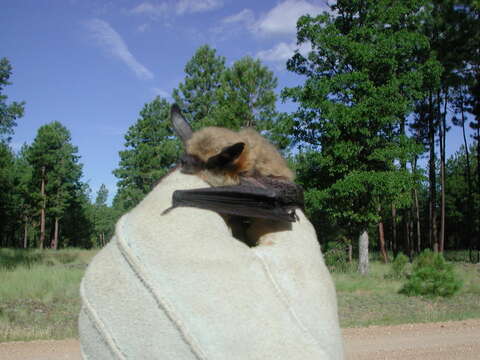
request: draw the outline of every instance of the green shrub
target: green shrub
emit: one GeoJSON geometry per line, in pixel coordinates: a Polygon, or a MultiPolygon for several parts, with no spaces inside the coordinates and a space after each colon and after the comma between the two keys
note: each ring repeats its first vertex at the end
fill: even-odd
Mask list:
{"type": "Polygon", "coordinates": [[[348,255],[348,247],[346,244],[339,242],[329,242],[327,245],[327,249],[324,253],[324,257],[325,263],[331,272],[345,273],[349,272],[354,271],[355,265],[349,262],[348,255]]]}
{"type": "Polygon", "coordinates": [[[391,268],[389,273],[385,276],[386,278],[397,279],[401,279],[406,277],[407,273],[407,264],[409,263],[409,259],[407,256],[400,252],[395,258],[391,265],[391,268]]]}
{"type": "Polygon", "coordinates": [[[446,297],[451,296],[461,289],[462,283],[461,279],[455,273],[451,264],[447,264],[442,254],[434,253],[430,250],[425,250],[414,261],[412,274],[405,283],[400,292],[410,296],[420,295],[433,296],[441,296],[446,297]]]}

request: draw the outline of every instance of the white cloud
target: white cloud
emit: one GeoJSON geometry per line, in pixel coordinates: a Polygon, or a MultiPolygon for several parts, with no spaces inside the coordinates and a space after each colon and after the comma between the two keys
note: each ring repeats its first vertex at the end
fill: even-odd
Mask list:
{"type": "MultiPolygon", "coordinates": [[[[327,0],[323,1],[323,5],[319,5],[303,0],[284,0],[264,14],[256,17],[254,13],[251,9],[244,9],[238,13],[229,16],[222,19],[219,26],[213,27],[212,31],[217,34],[231,34],[246,29],[256,35],[267,37],[271,36],[292,37],[296,34],[296,24],[300,16],[307,14],[316,15],[324,11],[329,11],[327,0]]],[[[329,3],[333,2],[329,0],[329,3]]]]}
{"type": "Polygon", "coordinates": [[[136,15],[146,15],[153,19],[164,17],[172,13],[179,15],[204,12],[216,9],[223,6],[223,0],[179,0],[167,2],[168,1],[152,2],[146,1],[131,9],[129,12],[136,15]]]}
{"type": "Polygon", "coordinates": [[[156,18],[166,14],[168,10],[168,5],[167,3],[163,3],[153,4],[149,2],[143,2],[129,11],[133,14],[142,14],[147,15],[151,17],[156,18]]]}
{"type": "Polygon", "coordinates": [[[284,42],[282,42],[270,49],[259,51],[256,56],[260,59],[264,61],[275,62],[284,61],[290,58],[293,53],[295,49],[292,45],[284,42]]]}
{"type": "Polygon", "coordinates": [[[153,79],[153,73],[138,61],[129,50],[125,42],[119,34],[112,28],[108,22],[100,19],[92,19],[86,23],[87,28],[92,36],[101,48],[105,51],[123,62],[135,73],[138,78],[145,79],[153,79]]]}
{"type": "Polygon", "coordinates": [[[251,24],[254,22],[255,18],[253,11],[249,9],[243,9],[243,10],[236,14],[226,17],[222,19],[222,23],[227,24],[238,23],[251,24]]]}
{"type": "Polygon", "coordinates": [[[212,33],[216,36],[217,40],[225,40],[234,34],[238,33],[242,31],[246,28],[253,31],[252,26],[254,26],[255,20],[255,16],[252,10],[248,9],[244,9],[241,11],[233,15],[223,18],[218,25],[215,26],[210,29],[212,33]]]}
{"type": "Polygon", "coordinates": [[[299,47],[295,42],[289,43],[285,42],[281,42],[270,49],[259,51],[256,55],[260,60],[270,62],[274,62],[278,63],[281,62],[285,62],[293,56],[295,51],[298,50],[301,54],[306,55],[311,49],[310,43],[303,44],[299,47]]]}
{"type": "Polygon", "coordinates": [[[195,13],[209,11],[221,7],[223,4],[223,0],[179,0],[176,6],[176,10],[177,14],[191,13],[195,13]]]}
{"type": "Polygon", "coordinates": [[[304,0],[285,0],[273,8],[256,22],[254,27],[254,31],[263,35],[290,35],[296,33],[296,24],[299,17],[307,14],[316,15],[329,9],[326,4],[322,6],[313,4],[304,0]]]}

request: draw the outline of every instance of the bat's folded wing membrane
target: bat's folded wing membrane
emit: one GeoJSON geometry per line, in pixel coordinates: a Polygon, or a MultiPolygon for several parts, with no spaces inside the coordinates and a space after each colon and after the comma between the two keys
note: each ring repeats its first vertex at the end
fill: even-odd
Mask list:
{"type": "Polygon", "coordinates": [[[274,189],[261,187],[250,185],[238,185],[234,186],[225,186],[187,190],[178,190],[174,192],[172,200],[174,208],[180,206],[188,206],[211,210],[223,214],[267,219],[292,222],[296,221],[295,207],[282,201],[282,196],[274,189]]]}

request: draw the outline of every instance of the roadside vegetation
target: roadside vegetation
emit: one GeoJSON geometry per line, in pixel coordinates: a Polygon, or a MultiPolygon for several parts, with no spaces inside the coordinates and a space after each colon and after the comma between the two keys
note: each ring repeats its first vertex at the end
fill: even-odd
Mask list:
{"type": "Polygon", "coordinates": [[[361,327],[373,325],[392,325],[405,323],[432,322],[460,320],[471,318],[480,318],[480,264],[474,264],[457,262],[453,264],[454,271],[463,282],[463,287],[456,295],[448,297],[414,296],[409,296],[399,293],[406,280],[390,276],[391,272],[391,265],[373,261],[371,265],[369,276],[365,277],[355,271],[344,273],[332,273],[336,285],[339,307],[339,314],[341,327],[361,327]]]}
{"type": "MultiPolygon", "coordinates": [[[[0,342],[45,339],[77,338],[77,318],[80,308],[79,285],[87,264],[98,250],[63,249],[58,251],[50,250],[22,250],[0,249],[0,342]]],[[[373,260],[368,278],[357,273],[355,260],[349,268],[342,267],[340,271],[334,269],[332,273],[337,289],[341,327],[359,327],[373,325],[385,325],[420,322],[429,322],[480,318],[480,264],[470,264],[462,262],[453,263],[454,270],[463,283],[462,289],[455,295],[447,298],[437,297],[408,296],[398,293],[404,282],[404,278],[391,276],[392,265],[373,260]]]]}
{"type": "Polygon", "coordinates": [[[79,284],[88,263],[97,250],[64,249],[59,251],[49,250],[26,250],[0,249],[0,342],[23,340],[72,338],[77,336],[77,318],[80,306],[79,291],[79,284]]]}

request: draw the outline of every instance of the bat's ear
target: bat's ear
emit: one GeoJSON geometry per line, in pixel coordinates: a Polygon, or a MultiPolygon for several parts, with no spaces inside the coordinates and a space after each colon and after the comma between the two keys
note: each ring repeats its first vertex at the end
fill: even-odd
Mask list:
{"type": "Polygon", "coordinates": [[[176,104],[172,104],[170,115],[172,126],[177,136],[181,139],[184,144],[190,139],[193,133],[192,128],[183,116],[178,105],[176,104]]]}
{"type": "Polygon", "coordinates": [[[241,155],[245,147],[245,143],[240,142],[233,145],[223,148],[222,151],[218,154],[209,158],[206,163],[206,167],[209,169],[217,169],[226,168],[230,165],[232,165],[237,158],[241,155]]]}

